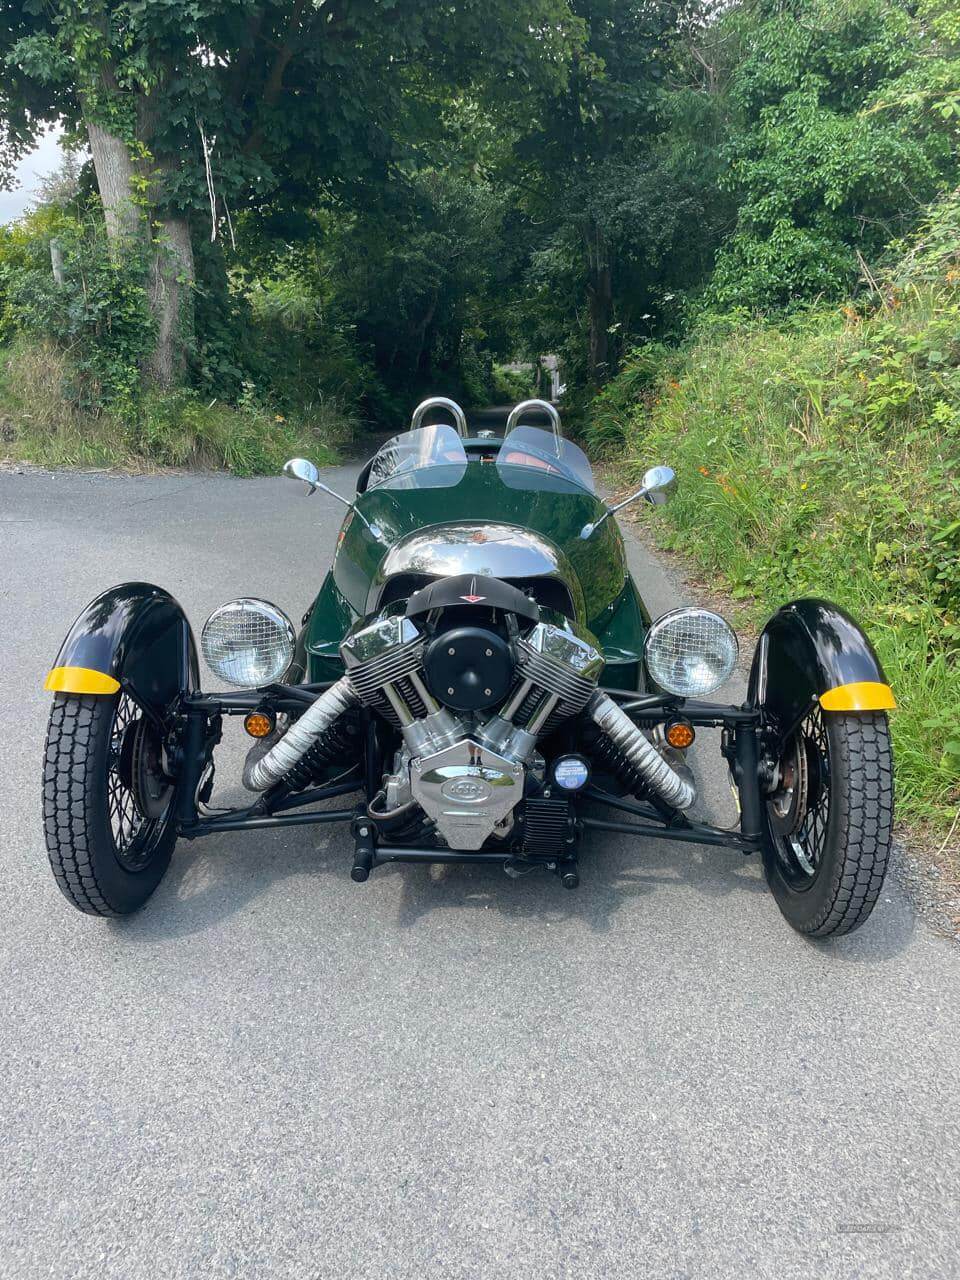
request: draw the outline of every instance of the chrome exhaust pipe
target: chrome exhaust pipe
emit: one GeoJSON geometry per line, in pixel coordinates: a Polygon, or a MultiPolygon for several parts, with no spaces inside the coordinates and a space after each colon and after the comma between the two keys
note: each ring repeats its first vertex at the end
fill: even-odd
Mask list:
{"type": "Polygon", "coordinates": [[[359,698],[349,678],[344,676],[327,690],[320,694],[307,710],[267,752],[259,758],[249,758],[244,769],[243,785],[251,791],[264,791],[283,778],[292,767],[297,764],[323,733],[332,726],[337,719],[352,707],[359,703],[359,698]]]}
{"type": "Polygon", "coordinates": [[[614,743],[638,770],[646,783],[662,799],[674,808],[685,811],[696,801],[696,788],[690,780],[682,776],[660,753],[644,734],[608,695],[596,692],[588,703],[587,710],[594,722],[614,743]]]}

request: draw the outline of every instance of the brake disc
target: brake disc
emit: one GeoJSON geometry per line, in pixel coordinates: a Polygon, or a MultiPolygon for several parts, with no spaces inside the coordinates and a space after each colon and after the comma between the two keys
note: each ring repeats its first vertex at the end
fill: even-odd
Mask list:
{"type": "Polygon", "coordinates": [[[810,776],[807,740],[799,736],[794,739],[791,757],[781,761],[780,772],[780,788],[769,797],[771,825],[784,838],[801,867],[809,875],[813,875],[815,869],[802,843],[795,837],[802,827],[807,814],[810,800],[810,776]]]}
{"type": "Polygon", "coordinates": [[[167,808],[173,789],[172,785],[163,773],[161,759],[161,747],[156,728],[142,715],[128,730],[130,737],[130,786],[138,812],[145,818],[151,820],[161,817],[167,808]]]}

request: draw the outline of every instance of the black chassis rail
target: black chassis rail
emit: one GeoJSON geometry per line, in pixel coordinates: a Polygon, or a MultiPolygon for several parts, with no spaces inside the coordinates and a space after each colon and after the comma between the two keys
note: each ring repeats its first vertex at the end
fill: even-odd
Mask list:
{"type": "MultiPolygon", "coordinates": [[[[275,712],[303,710],[328,684],[307,685],[273,685],[260,689],[220,694],[187,694],[173,713],[180,730],[176,752],[180,766],[177,819],[179,836],[190,839],[218,833],[343,822],[352,822],[355,850],[352,878],[366,881],[372,868],[390,862],[462,862],[512,864],[529,868],[539,865],[557,873],[567,888],[578,883],[575,837],[568,848],[553,855],[525,855],[509,849],[468,852],[379,842],[375,823],[367,817],[364,805],[319,810],[310,807],[365,788],[372,795],[380,784],[380,761],[372,712],[368,718],[366,759],[361,770],[330,785],[293,793],[280,782],[248,806],[206,816],[198,809],[198,793],[220,737],[222,715],[243,715],[266,706],[275,712]]],[[[696,727],[722,727],[722,753],[730,765],[739,796],[740,830],[695,822],[665,804],[635,802],[590,785],[576,797],[641,820],[604,819],[576,814],[576,834],[592,829],[738,850],[748,855],[760,850],[762,829],[761,760],[765,727],[761,711],[749,706],[722,705],[656,694],[650,695],[604,688],[640,726],[653,726],[679,714],[696,727]]]]}

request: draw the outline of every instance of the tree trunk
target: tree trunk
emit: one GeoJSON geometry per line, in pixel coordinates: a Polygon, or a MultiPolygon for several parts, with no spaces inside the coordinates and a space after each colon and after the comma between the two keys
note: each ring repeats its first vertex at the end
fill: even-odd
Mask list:
{"type": "MultiPolygon", "coordinates": [[[[158,233],[151,255],[147,284],[149,305],[156,324],[156,345],[144,368],[146,378],[165,390],[184,380],[187,351],[193,332],[193,290],[195,271],[189,225],[185,217],[176,213],[154,212],[158,233]]],[[[145,247],[150,243],[150,224],[145,211],[135,201],[135,180],[147,180],[146,199],[152,206],[163,193],[156,179],[165,171],[173,171],[173,162],[151,161],[138,167],[125,140],[89,119],[86,125],[110,246],[119,258],[125,245],[145,247]]],[[[153,104],[142,94],[137,102],[137,138],[150,146],[154,133],[153,104]]],[[[118,92],[111,68],[102,70],[105,89],[118,92]]]]}
{"type": "Polygon", "coordinates": [[[589,321],[589,336],[588,367],[591,380],[596,384],[605,381],[610,372],[610,352],[609,331],[613,317],[612,273],[607,243],[601,228],[591,219],[586,225],[584,235],[587,263],[587,286],[589,321]]]}
{"type": "Polygon", "coordinates": [[[426,315],[414,331],[415,353],[411,366],[414,373],[419,372],[422,364],[427,333],[434,317],[439,300],[435,296],[429,305],[426,315]]]}
{"type": "Polygon", "coordinates": [[[133,200],[134,190],[132,183],[137,174],[128,147],[123,139],[88,120],[87,131],[99,191],[104,210],[107,233],[111,243],[116,244],[123,238],[136,239],[144,233],[143,219],[133,200]]]}
{"type": "Polygon", "coordinates": [[[195,271],[189,224],[184,216],[170,216],[160,219],[158,241],[150,273],[150,305],[157,324],[156,347],[146,369],[150,380],[161,389],[169,389],[182,381],[186,371],[187,350],[193,333],[193,291],[195,271]]]}

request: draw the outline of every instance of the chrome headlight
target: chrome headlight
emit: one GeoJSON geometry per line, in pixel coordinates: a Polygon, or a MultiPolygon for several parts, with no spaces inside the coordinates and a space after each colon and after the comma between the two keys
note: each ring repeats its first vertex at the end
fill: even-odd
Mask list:
{"type": "Polygon", "coordinates": [[[201,637],[201,646],[204,659],[214,673],[229,684],[245,687],[255,687],[275,682],[289,666],[294,653],[295,633],[290,620],[275,606],[263,600],[244,598],[224,604],[212,613],[204,625],[201,637]]]}
{"type": "Polygon", "coordinates": [[[738,644],[735,633],[726,621],[717,614],[703,608],[686,608],[672,611],[659,618],[650,628],[644,645],[644,658],[649,673],[661,688],[676,695],[694,697],[711,693],[725,682],[735,667],[738,655],[738,644]]]}

